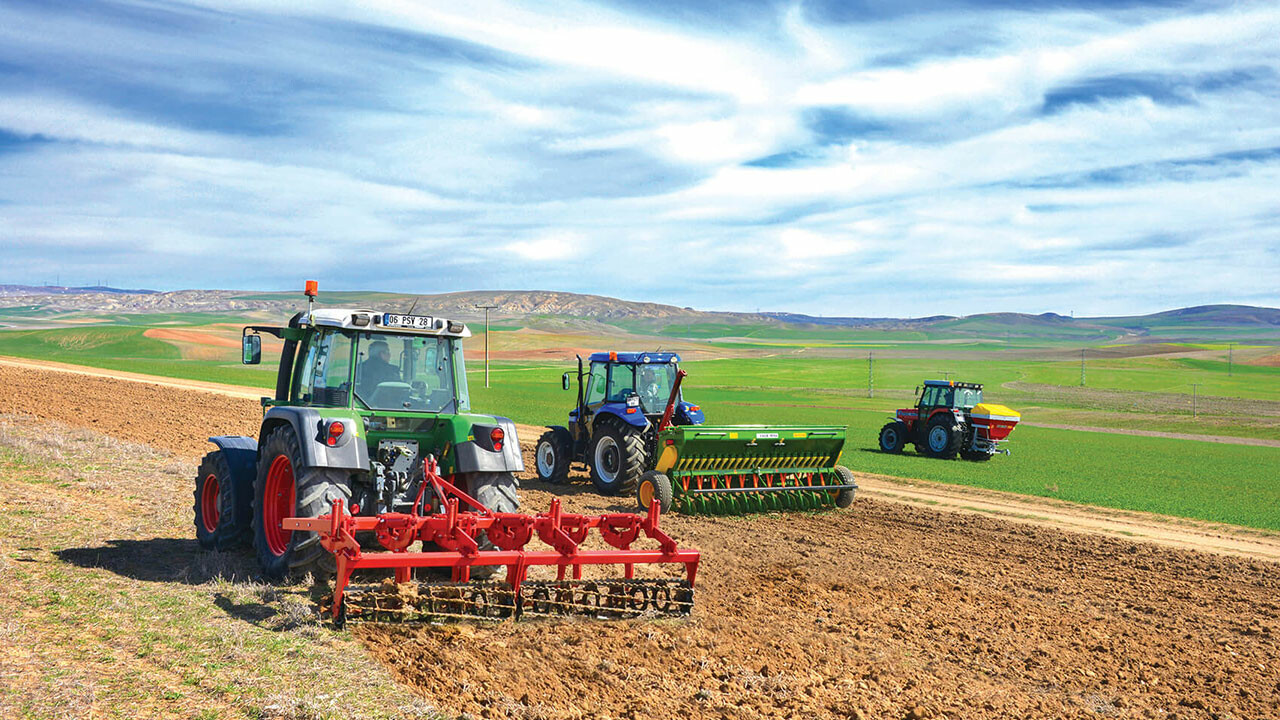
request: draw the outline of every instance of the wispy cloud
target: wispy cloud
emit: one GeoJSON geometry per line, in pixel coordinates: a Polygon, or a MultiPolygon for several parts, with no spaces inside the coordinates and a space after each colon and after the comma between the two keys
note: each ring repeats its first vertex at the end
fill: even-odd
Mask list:
{"type": "Polygon", "coordinates": [[[852,315],[978,312],[991,309],[1120,313],[1219,300],[1279,304],[1280,216],[1280,9],[1269,3],[1066,2],[856,3],[812,1],[539,3],[517,0],[426,3],[378,0],[357,5],[269,0],[50,3],[21,0],[0,7],[0,282],[38,282],[52,275],[157,287],[293,287],[301,273],[321,277],[328,286],[428,291],[486,287],[563,289],[722,309],[766,308],[852,315]]]}

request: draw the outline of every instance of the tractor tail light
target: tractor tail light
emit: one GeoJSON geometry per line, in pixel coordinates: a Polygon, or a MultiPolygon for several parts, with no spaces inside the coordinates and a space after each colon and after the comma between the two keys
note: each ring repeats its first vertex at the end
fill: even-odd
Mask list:
{"type": "Polygon", "coordinates": [[[326,440],[326,444],[331,447],[335,447],[345,433],[345,425],[339,421],[333,421],[328,426],[328,430],[326,440]]]}
{"type": "Polygon", "coordinates": [[[505,437],[505,433],[502,428],[496,427],[491,430],[489,435],[494,451],[501,451],[503,447],[503,442],[505,437]]]}

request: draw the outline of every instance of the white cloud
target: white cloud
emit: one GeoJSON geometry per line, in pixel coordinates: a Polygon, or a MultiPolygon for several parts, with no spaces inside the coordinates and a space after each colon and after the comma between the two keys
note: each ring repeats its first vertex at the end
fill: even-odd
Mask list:
{"type": "Polygon", "coordinates": [[[0,96],[0,265],[24,275],[59,267],[131,266],[157,287],[214,284],[266,285],[285,272],[329,267],[350,286],[554,288],[611,294],[626,275],[628,297],[713,308],[769,308],[869,315],[1033,309],[1130,312],[1145,302],[1272,297],[1280,261],[1274,190],[1279,181],[1280,109],[1273,101],[1280,64],[1280,9],[1261,3],[1218,9],[1159,8],[947,11],[834,25],[791,3],[732,27],[688,19],[696,4],[663,19],[660,6],[631,11],[581,2],[375,0],[364,4],[236,0],[207,7],[141,5],[137,14],[65,13],[36,5],[0,8],[0,66],[15,69],[0,96]],[[1106,91],[1043,114],[1046,92],[1117,76],[1176,84],[1182,100],[1106,91]],[[896,294],[929,262],[945,265],[958,281],[939,296],[896,294]],[[678,258],[681,283],[654,258],[678,258]]]}
{"type": "Polygon", "coordinates": [[[580,234],[571,232],[556,232],[525,240],[518,241],[507,244],[502,247],[503,251],[514,254],[524,259],[539,262],[568,259],[574,255],[584,243],[584,238],[580,234]]]}

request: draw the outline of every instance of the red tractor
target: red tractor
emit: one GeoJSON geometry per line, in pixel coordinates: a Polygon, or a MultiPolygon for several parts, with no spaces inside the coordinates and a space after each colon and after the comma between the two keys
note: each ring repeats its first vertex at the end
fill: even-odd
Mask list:
{"type": "Polygon", "coordinates": [[[933,457],[951,459],[958,454],[966,460],[985,461],[999,451],[999,443],[1005,440],[1020,419],[1020,413],[1002,405],[982,403],[982,384],[932,380],[926,381],[915,407],[896,410],[896,419],[883,426],[879,438],[880,450],[899,454],[907,443],[915,444],[917,450],[933,457]]]}

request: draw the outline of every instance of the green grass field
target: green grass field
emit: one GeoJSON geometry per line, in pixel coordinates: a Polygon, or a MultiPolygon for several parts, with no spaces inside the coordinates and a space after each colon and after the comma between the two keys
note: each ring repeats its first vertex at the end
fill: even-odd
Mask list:
{"type": "MultiPolygon", "coordinates": [[[[1124,509],[1142,510],[1280,531],[1280,449],[1021,426],[1008,446],[1014,454],[983,464],[934,460],[911,453],[893,457],[874,451],[878,430],[895,408],[908,405],[914,387],[923,379],[944,377],[985,383],[988,399],[1022,409],[1027,423],[1046,416],[1050,423],[1260,438],[1280,440],[1280,417],[1243,415],[1219,410],[1217,416],[1190,418],[1190,383],[1198,383],[1200,396],[1246,399],[1252,409],[1280,401],[1280,368],[1234,364],[1229,375],[1221,345],[1185,344],[1186,353],[1127,358],[1113,346],[1093,349],[1101,358],[1086,359],[1087,389],[1114,391],[1100,398],[1079,392],[1079,360],[1013,359],[1000,353],[1012,341],[988,338],[928,348],[929,357],[904,357],[917,342],[930,340],[921,333],[802,330],[790,337],[745,326],[671,328],[684,336],[722,337],[731,332],[750,339],[731,344],[755,350],[755,357],[690,361],[686,398],[703,405],[711,424],[762,423],[837,424],[850,427],[844,462],[859,471],[984,487],[1124,509]],[[862,350],[839,357],[811,357],[786,347],[832,347],[861,343],[894,351],[874,361],[875,398],[867,398],[867,363],[862,350]],[[1164,403],[1155,410],[1139,406],[1149,397],[1164,403]],[[1050,395],[1038,388],[1060,388],[1050,395]]],[[[146,326],[132,318],[117,325],[0,332],[0,354],[267,389],[275,385],[275,358],[268,354],[260,367],[242,367],[233,348],[221,360],[184,360],[175,344],[144,336],[146,326]]],[[[484,388],[481,356],[471,351],[468,374],[473,407],[535,425],[562,424],[575,396],[560,389],[559,376],[570,364],[494,362],[492,388],[484,388]]],[[[1052,338],[1041,341],[1047,353],[1062,357],[1063,342],[1052,338]]],[[[503,348],[506,325],[491,337],[495,349],[503,348]]],[[[183,318],[166,316],[156,322],[179,323],[183,318]]]]}

